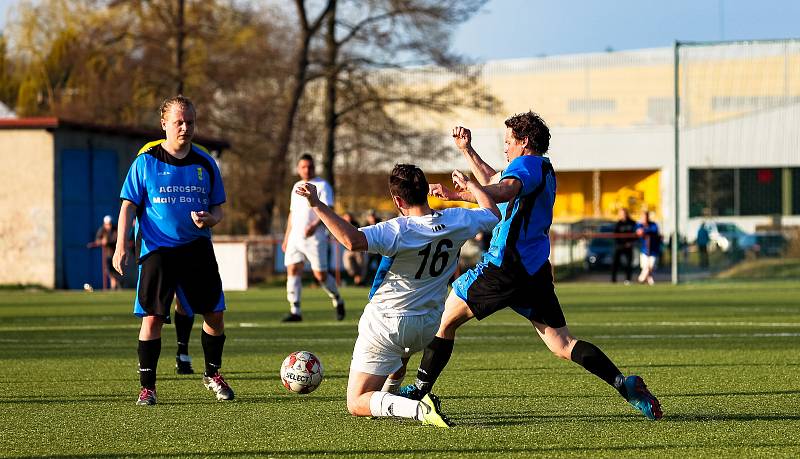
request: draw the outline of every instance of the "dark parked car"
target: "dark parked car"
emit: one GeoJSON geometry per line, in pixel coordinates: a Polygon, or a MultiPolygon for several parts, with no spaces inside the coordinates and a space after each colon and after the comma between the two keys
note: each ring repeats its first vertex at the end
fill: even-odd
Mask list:
{"type": "Polygon", "coordinates": [[[782,255],[787,245],[787,240],[780,232],[755,232],[757,233],[747,234],[739,238],[738,242],[739,248],[746,253],[750,253],[757,257],[777,257],[782,255]]]}
{"type": "MultiPolygon", "coordinates": [[[[584,259],[584,266],[586,270],[608,269],[612,266],[615,244],[614,238],[597,237],[589,240],[586,251],[586,255],[584,259]]],[[[602,225],[595,232],[612,234],[614,230],[614,225],[602,225]]]]}

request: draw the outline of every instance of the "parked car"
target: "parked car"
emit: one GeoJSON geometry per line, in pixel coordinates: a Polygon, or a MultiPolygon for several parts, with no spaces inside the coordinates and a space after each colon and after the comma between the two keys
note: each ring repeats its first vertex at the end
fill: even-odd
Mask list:
{"type": "Polygon", "coordinates": [[[782,255],[787,245],[787,239],[779,232],[758,232],[751,234],[747,234],[738,239],[738,248],[747,253],[757,257],[778,257],[782,255]]]}
{"type": "MultiPolygon", "coordinates": [[[[615,243],[614,238],[598,237],[589,240],[587,245],[586,254],[584,258],[584,266],[586,270],[597,270],[610,268],[613,262],[615,243]]],[[[606,224],[596,229],[596,233],[613,233],[614,229],[614,225],[610,225],[606,224]]]]}
{"type": "Polygon", "coordinates": [[[734,223],[726,222],[717,222],[709,221],[704,223],[707,230],[708,230],[710,242],[724,252],[728,252],[740,245],[740,239],[747,234],[739,226],[734,223]]]}

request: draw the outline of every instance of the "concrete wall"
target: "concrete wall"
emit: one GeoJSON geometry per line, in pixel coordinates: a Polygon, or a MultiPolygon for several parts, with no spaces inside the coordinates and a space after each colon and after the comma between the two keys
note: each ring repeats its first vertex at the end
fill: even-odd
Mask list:
{"type": "Polygon", "coordinates": [[[5,167],[0,168],[0,284],[39,284],[50,288],[55,287],[55,212],[54,205],[55,169],[53,153],[53,134],[41,129],[26,130],[4,130],[0,140],[0,156],[5,167]]]}

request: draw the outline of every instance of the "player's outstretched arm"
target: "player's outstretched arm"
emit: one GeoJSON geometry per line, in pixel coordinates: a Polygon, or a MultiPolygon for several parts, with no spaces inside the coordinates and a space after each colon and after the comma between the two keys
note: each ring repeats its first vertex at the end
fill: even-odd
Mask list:
{"type": "Polygon", "coordinates": [[[324,203],[319,200],[316,188],[312,183],[305,183],[296,188],[295,193],[308,199],[310,205],[325,226],[329,229],[331,233],[347,250],[356,251],[365,251],[368,247],[368,243],[365,235],[351,224],[340,217],[329,207],[324,203]]]}
{"type": "Polygon", "coordinates": [[[466,176],[456,169],[452,173],[452,178],[453,182],[456,187],[470,193],[478,205],[482,208],[490,210],[500,221],[501,215],[494,200],[488,195],[480,184],[466,176]]]}
{"type": "Polygon", "coordinates": [[[497,172],[483,160],[474,149],[471,144],[471,131],[461,126],[455,126],[452,131],[452,136],[457,147],[466,158],[473,174],[481,185],[487,185],[491,182],[492,178],[497,172]]]}
{"type": "Polygon", "coordinates": [[[118,220],[118,236],[116,245],[114,254],[112,258],[112,264],[115,270],[123,275],[123,269],[126,264],[129,253],[129,245],[127,240],[131,233],[132,221],[136,214],[137,207],[133,202],[126,200],[122,200],[120,212],[118,220]]]}

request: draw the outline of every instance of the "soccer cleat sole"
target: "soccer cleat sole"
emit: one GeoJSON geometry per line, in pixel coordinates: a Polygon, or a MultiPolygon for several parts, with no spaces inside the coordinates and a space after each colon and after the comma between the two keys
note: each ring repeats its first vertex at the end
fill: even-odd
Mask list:
{"type": "Polygon", "coordinates": [[[421,402],[430,407],[430,411],[423,416],[422,423],[424,425],[430,425],[441,428],[451,428],[452,423],[447,416],[442,413],[441,408],[441,403],[438,397],[433,394],[427,394],[422,398],[421,402]]]}

